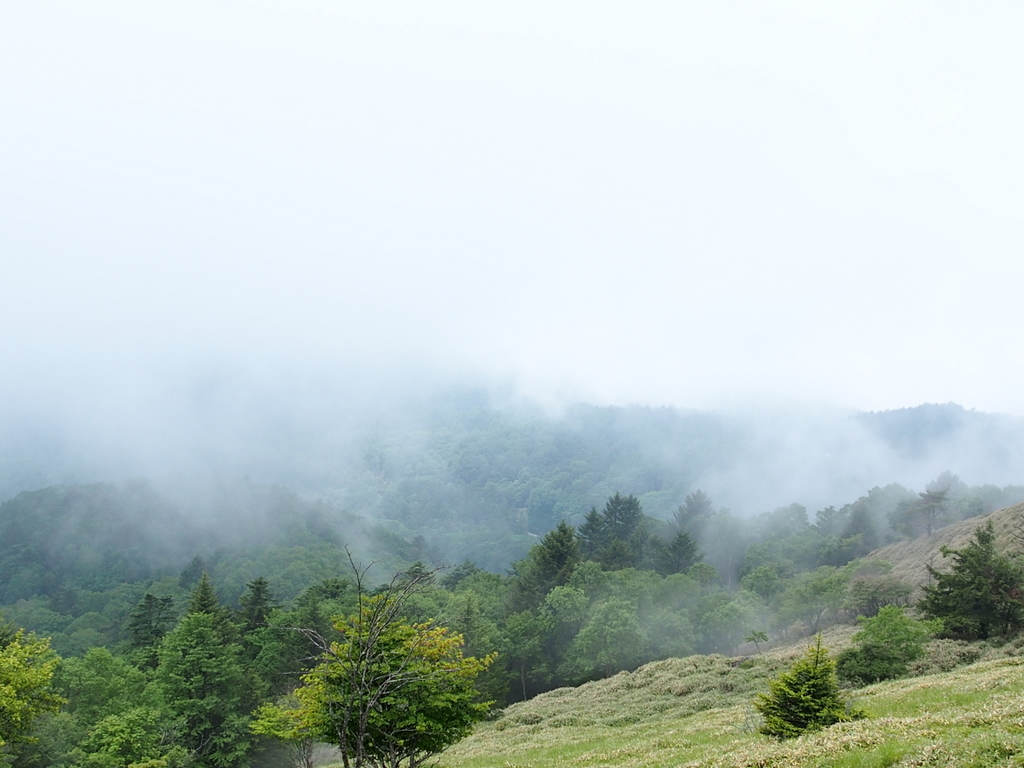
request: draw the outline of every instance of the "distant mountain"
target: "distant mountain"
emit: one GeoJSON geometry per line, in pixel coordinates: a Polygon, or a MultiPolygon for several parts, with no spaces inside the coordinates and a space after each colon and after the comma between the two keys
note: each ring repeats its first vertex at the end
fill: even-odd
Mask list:
{"type": "Polygon", "coordinates": [[[53,487],[22,493],[0,505],[0,605],[37,595],[52,595],[65,583],[93,591],[179,572],[197,554],[212,562],[225,553],[249,553],[262,547],[288,547],[331,544],[339,550],[348,543],[363,558],[389,555],[392,561],[415,556],[409,543],[375,530],[364,521],[320,502],[304,501],[293,492],[232,479],[191,477],[161,486],[141,481],[53,487]]]}
{"type": "Polygon", "coordinates": [[[1013,458],[1019,458],[1019,452],[1024,445],[1024,419],[1000,414],[990,414],[966,409],[954,403],[941,404],[925,404],[917,407],[860,414],[859,419],[876,435],[901,456],[910,459],[923,459],[929,455],[953,449],[969,450],[984,460],[994,461],[1002,468],[1013,458]]]}
{"type": "MultiPolygon", "coordinates": [[[[136,478],[217,476],[252,478],[252,485],[293,488],[295,504],[323,502],[323,510],[345,510],[409,540],[420,534],[449,562],[471,558],[487,569],[500,570],[524,555],[531,542],[562,520],[579,525],[587,511],[618,491],[638,496],[647,515],[667,520],[689,492],[700,488],[738,517],[754,516],[796,502],[813,512],[853,501],[869,489],[896,483],[918,491],[948,470],[970,486],[1024,484],[1024,419],[967,410],[957,404],[931,405],[874,413],[802,408],[714,412],[667,408],[574,406],[555,416],[520,402],[510,404],[482,390],[452,390],[355,408],[340,398],[234,397],[227,388],[217,396],[138,415],[129,425],[95,418],[63,421],[60,415],[8,418],[0,437],[0,499],[49,486],[115,482],[129,488],[136,478]]],[[[211,486],[200,495],[211,500],[204,515],[185,515],[194,503],[182,500],[175,509],[146,512],[195,529],[197,543],[218,540],[222,528],[278,530],[272,523],[264,524],[259,501],[250,515],[245,489],[222,493],[211,486]]]]}

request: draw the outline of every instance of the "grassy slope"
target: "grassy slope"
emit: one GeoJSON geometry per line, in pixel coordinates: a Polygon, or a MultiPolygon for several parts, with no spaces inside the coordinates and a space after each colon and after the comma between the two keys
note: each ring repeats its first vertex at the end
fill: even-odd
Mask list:
{"type": "MultiPolygon", "coordinates": [[[[576,688],[557,690],[506,709],[499,719],[480,725],[475,733],[446,753],[440,764],[446,768],[524,768],[537,766],[636,767],[845,766],[1024,766],[1024,661],[1018,644],[995,649],[982,647],[986,660],[948,671],[874,685],[854,692],[857,705],[869,711],[870,720],[840,725],[784,743],[757,735],[751,701],[755,693],[765,689],[765,680],[793,661],[793,649],[742,661],[717,656],[701,656],[655,662],[637,670],[576,688]]],[[[940,641],[933,648],[934,664],[942,664],[951,649],[940,641]]],[[[848,631],[831,637],[834,649],[848,642],[848,631]]]]}
{"type": "MultiPolygon", "coordinates": [[[[767,766],[1024,766],[1024,657],[1017,656],[1024,641],[997,649],[935,640],[917,671],[933,673],[856,690],[857,704],[867,710],[871,719],[839,726],[783,743],[756,734],[756,714],[750,706],[755,694],[766,689],[766,680],[790,664],[803,649],[780,649],[743,662],[718,656],[699,656],[655,662],[637,670],[572,689],[560,689],[506,709],[497,720],[480,725],[474,734],[447,752],[442,761],[444,768],[518,768],[564,765],[587,767],[622,766],[762,767],[767,766]],[[968,666],[951,667],[980,656],[982,660],[968,666]]],[[[1008,554],[1021,549],[1024,503],[944,528],[930,536],[886,547],[870,555],[894,563],[894,574],[910,583],[923,584],[927,577],[926,564],[944,566],[939,547],[963,547],[980,524],[990,517],[1008,554]]],[[[847,646],[854,628],[835,627],[825,637],[835,652],[847,646]]]]}
{"type": "Polygon", "coordinates": [[[941,556],[939,549],[944,545],[952,549],[961,549],[971,540],[976,529],[991,520],[997,535],[1000,551],[1006,554],[1020,554],[1024,548],[1024,504],[1018,504],[980,516],[961,521],[937,530],[932,535],[899,542],[874,551],[868,557],[883,560],[894,565],[892,575],[909,584],[916,585],[927,583],[929,577],[926,566],[930,564],[939,571],[947,570],[950,562],[941,556]]]}
{"type": "MultiPolygon", "coordinates": [[[[520,768],[563,765],[587,767],[733,766],[1024,766],[1024,657],[1018,656],[1024,639],[1001,648],[934,640],[927,659],[916,665],[921,676],[876,685],[855,691],[857,703],[870,713],[869,720],[838,726],[785,743],[758,736],[751,702],[755,694],[766,689],[766,680],[790,664],[803,648],[779,649],[742,663],[716,655],[665,660],[573,689],[556,690],[506,709],[497,720],[480,725],[473,735],[451,749],[442,760],[443,768],[520,768]],[[969,666],[952,667],[980,656],[981,660],[969,666]]],[[[1020,550],[1024,504],[945,527],[931,536],[886,547],[870,555],[895,564],[894,574],[917,585],[927,579],[926,562],[943,569],[939,546],[963,547],[979,525],[990,516],[1007,553],[1020,550]]],[[[834,652],[845,648],[856,629],[837,627],[825,635],[834,652]]]]}

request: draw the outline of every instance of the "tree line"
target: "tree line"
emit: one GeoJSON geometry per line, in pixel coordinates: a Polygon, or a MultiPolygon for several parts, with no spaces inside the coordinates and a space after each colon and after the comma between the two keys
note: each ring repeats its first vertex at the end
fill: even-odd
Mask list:
{"type": "MultiPolygon", "coordinates": [[[[193,561],[178,577],[188,597],[180,612],[172,595],[147,592],[127,616],[124,641],[112,648],[96,647],[60,663],[46,641],[6,624],[0,632],[0,731],[4,760],[18,766],[168,767],[194,765],[230,768],[285,743],[301,762],[315,740],[338,744],[357,765],[413,765],[461,736],[489,708],[557,687],[606,676],[656,659],[699,652],[734,652],[742,643],[816,631],[827,622],[860,616],[865,625],[854,649],[839,659],[839,674],[861,683],[902,674],[922,641],[922,625],[904,614],[911,586],[892,581],[883,563],[853,559],[839,566],[812,562],[812,568],[787,575],[785,561],[765,557],[811,537],[792,508],[776,515],[793,523],[747,551],[736,587],[731,589],[700,547],[718,515],[706,494],[693,492],[668,528],[654,534],[637,498],[614,493],[600,510],[593,508],[579,530],[563,522],[547,533],[507,575],[489,573],[468,562],[443,570],[415,563],[384,584],[368,584],[366,570],[356,567],[308,587],[286,606],[275,599],[272,582],[260,576],[248,582],[234,609],[222,601],[201,561],[193,561]]],[[[933,571],[919,610],[934,621],[928,632],[969,640],[1017,632],[1024,624],[1021,565],[998,552],[991,524],[961,550],[943,550],[952,567],[933,571]]],[[[835,543],[818,530],[817,557],[833,557],[835,543]]]]}

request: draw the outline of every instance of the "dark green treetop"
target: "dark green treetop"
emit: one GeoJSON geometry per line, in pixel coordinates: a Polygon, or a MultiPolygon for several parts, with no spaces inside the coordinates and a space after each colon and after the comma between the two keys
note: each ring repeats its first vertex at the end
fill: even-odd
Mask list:
{"type": "Polygon", "coordinates": [[[243,626],[243,633],[249,633],[266,625],[271,612],[279,607],[271,592],[269,582],[264,577],[260,576],[246,584],[246,591],[240,598],[241,609],[238,616],[243,626]]]}
{"type": "Polygon", "coordinates": [[[928,565],[928,570],[935,583],[924,587],[925,596],[918,605],[925,616],[942,620],[944,636],[962,639],[984,639],[994,635],[1008,634],[1024,628],[1024,571],[1021,566],[996,551],[994,531],[991,520],[974,531],[974,540],[961,549],[955,550],[943,547],[941,551],[944,557],[952,557],[953,563],[950,572],[941,572],[928,565]]]}

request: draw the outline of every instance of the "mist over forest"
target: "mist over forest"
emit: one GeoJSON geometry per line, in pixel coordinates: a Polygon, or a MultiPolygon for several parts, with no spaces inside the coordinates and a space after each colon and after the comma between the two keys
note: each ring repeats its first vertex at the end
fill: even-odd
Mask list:
{"type": "MultiPolygon", "coordinates": [[[[374,723],[374,758],[352,764],[422,765],[495,709],[666,659],[755,652],[916,604],[948,542],[1020,543],[1024,469],[1020,288],[1024,281],[1024,109],[1019,99],[1024,6],[973,4],[558,3],[339,3],[322,0],[210,0],[200,3],[40,0],[7,3],[0,17],[0,605],[0,768],[313,768],[317,743],[349,750],[347,722],[374,723]],[[333,717],[360,700],[376,702],[343,724],[333,717]],[[385,678],[353,695],[367,667],[385,678]]],[[[942,642],[988,641],[990,619],[945,613],[942,642]]],[[[1014,631],[1024,628],[1024,567],[1010,563],[1007,597],[1014,631]]]]}
{"type": "Polygon", "coordinates": [[[180,533],[174,537],[185,549],[202,540],[227,548],[245,543],[243,531],[259,531],[266,540],[277,527],[245,489],[272,485],[331,512],[331,526],[354,542],[360,525],[379,526],[408,541],[421,536],[439,561],[459,562],[466,558],[500,572],[561,520],[580,526],[587,511],[616,492],[637,495],[647,516],[668,521],[689,492],[700,489],[736,518],[751,518],[794,503],[810,511],[851,503],[870,489],[895,483],[918,490],[946,471],[970,486],[1005,486],[1021,482],[1024,463],[1024,418],[977,412],[949,402],[881,412],[791,407],[706,410],[571,403],[546,408],[508,389],[419,381],[420,387],[321,380],[299,386],[257,384],[237,376],[210,375],[176,389],[166,385],[145,392],[107,393],[76,401],[73,413],[50,402],[45,409],[5,406],[6,429],[0,436],[0,498],[57,485],[125,483],[148,494],[135,519],[128,501],[120,514],[140,533],[157,520],[180,533]],[[173,511],[173,526],[153,506],[173,511]]]}

